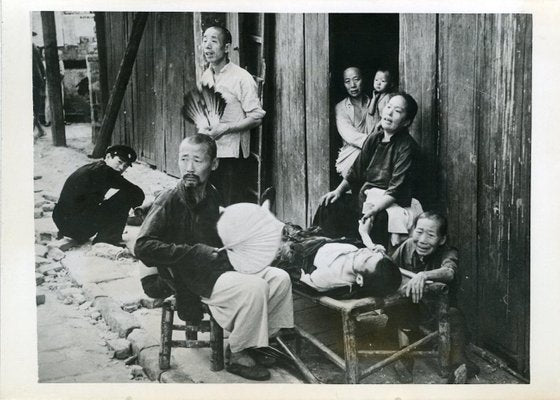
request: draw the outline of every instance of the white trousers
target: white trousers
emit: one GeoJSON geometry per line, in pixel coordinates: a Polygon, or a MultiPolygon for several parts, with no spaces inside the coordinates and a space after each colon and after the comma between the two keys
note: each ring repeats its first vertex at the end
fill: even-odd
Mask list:
{"type": "Polygon", "coordinates": [[[253,274],[245,274],[234,271],[226,272],[219,277],[215,284],[210,298],[202,298],[203,302],[207,304],[213,316],[220,326],[230,332],[229,341],[232,352],[238,352],[247,348],[268,346],[268,339],[280,329],[293,327],[293,304],[291,282],[288,274],[283,270],[273,267],[267,267],[260,272],[253,274]]]}

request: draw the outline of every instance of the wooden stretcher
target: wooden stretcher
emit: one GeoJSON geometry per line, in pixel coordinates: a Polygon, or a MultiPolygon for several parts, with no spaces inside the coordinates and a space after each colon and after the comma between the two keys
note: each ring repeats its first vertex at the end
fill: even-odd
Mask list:
{"type": "MultiPolygon", "coordinates": [[[[340,312],[343,330],[344,358],[342,358],[313,335],[307,332],[296,324],[295,330],[297,334],[296,341],[295,363],[310,383],[317,383],[312,374],[305,366],[297,356],[300,345],[301,338],[306,339],[338,367],[344,371],[346,383],[355,384],[373,373],[407,355],[414,356],[429,356],[438,358],[439,372],[442,377],[447,375],[449,371],[450,343],[450,333],[448,317],[449,306],[447,285],[442,283],[428,281],[425,287],[424,298],[435,302],[437,315],[437,329],[433,331],[422,329],[425,336],[421,339],[400,350],[358,350],[356,342],[356,324],[367,313],[378,312],[383,308],[411,301],[400,290],[390,296],[383,298],[368,297],[359,299],[339,300],[323,295],[314,293],[294,287],[293,292],[323,307],[340,312]],[[387,356],[384,359],[364,369],[360,368],[359,355],[366,356],[387,356]],[[435,339],[439,342],[436,351],[419,351],[417,348],[435,339]]],[[[409,281],[414,274],[401,268],[402,280],[401,287],[409,281]]]]}

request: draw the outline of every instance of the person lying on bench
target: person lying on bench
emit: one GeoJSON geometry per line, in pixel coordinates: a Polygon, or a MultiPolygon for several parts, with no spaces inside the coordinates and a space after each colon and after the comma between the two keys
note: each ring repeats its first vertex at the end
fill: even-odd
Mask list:
{"type": "Polygon", "coordinates": [[[302,288],[310,288],[336,298],[349,298],[373,296],[378,297],[384,297],[396,291],[401,283],[401,274],[395,263],[387,255],[383,246],[373,243],[368,233],[371,227],[371,220],[360,221],[358,230],[362,238],[362,242],[353,239],[339,238],[329,238],[321,235],[321,229],[317,227],[304,229],[294,224],[286,223],[284,227],[283,238],[276,258],[272,264],[289,272],[294,283],[302,283],[302,288]]]}
{"type": "MultiPolygon", "coordinates": [[[[406,296],[411,298],[412,303],[396,306],[386,310],[388,316],[387,331],[393,335],[398,328],[399,347],[404,347],[409,344],[410,336],[420,336],[418,325],[428,325],[434,322],[435,311],[430,309],[426,304],[418,304],[423,297],[426,280],[447,283],[450,290],[450,304],[449,317],[451,333],[451,363],[455,372],[450,376],[449,383],[464,383],[467,377],[471,377],[479,372],[479,368],[467,358],[465,353],[466,337],[466,329],[464,315],[457,309],[458,263],[458,251],[447,244],[447,221],[445,217],[435,212],[427,211],[419,215],[414,226],[411,237],[401,244],[393,253],[392,258],[399,267],[417,273],[414,277],[404,285],[403,289],[406,296]]],[[[409,358],[395,364],[395,369],[402,383],[412,382],[413,359],[409,358]]]]}
{"type": "Polygon", "coordinates": [[[300,281],[320,292],[324,292],[341,287],[348,287],[351,291],[352,285],[357,285],[362,289],[362,293],[368,293],[372,296],[384,296],[394,291],[399,287],[401,280],[401,274],[395,263],[386,255],[384,246],[373,244],[368,234],[371,220],[359,221],[359,231],[366,248],[359,248],[352,243],[330,242],[326,243],[317,250],[310,268],[301,269],[300,281]]]}

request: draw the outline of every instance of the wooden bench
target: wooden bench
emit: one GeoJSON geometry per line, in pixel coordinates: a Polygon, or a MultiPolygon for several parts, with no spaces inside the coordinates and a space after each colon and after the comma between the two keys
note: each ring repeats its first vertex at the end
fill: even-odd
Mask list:
{"type": "MultiPolygon", "coordinates": [[[[298,340],[305,339],[311,343],[339,368],[345,371],[345,377],[346,383],[358,383],[366,377],[406,355],[419,356],[432,356],[438,358],[441,376],[446,376],[449,370],[450,340],[448,316],[449,305],[448,298],[448,288],[446,284],[435,282],[426,283],[424,298],[434,302],[437,306],[437,314],[438,328],[434,331],[423,330],[425,336],[421,339],[400,350],[358,350],[356,343],[356,324],[366,313],[377,312],[383,308],[412,301],[403,295],[400,289],[393,295],[383,298],[368,297],[359,299],[339,300],[323,295],[304,290],[294,286],[293,292],[319,305],[341,313],[344,351],[344,359],[342,358],[313,335],[307,332],[296,324],[295,329],[298,335],[298,340]],[[359,355],[378,356],[386,356],[386,358],[362,370],[359,363],[359,355]],[[438,351],[419,351],[415,349],[437,338],[438,342],[438,351]]],[[[414,275],[408,271],[401,269],[403,280],[400,288],[414,275]]]]}

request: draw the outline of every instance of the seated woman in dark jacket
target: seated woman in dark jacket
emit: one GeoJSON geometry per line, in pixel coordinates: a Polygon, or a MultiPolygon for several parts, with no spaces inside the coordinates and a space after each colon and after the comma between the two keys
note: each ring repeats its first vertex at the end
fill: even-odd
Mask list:
{"type": "Polygon", "coordinates": [[[388,247],[388,232],[392,234],[391,244],[395,246],[407,237],[415,216],[421,212],[421,206],[413,198],[414,175],[420,152],[417,144],[408,131],[418,109],[417,103],[409,94],[401,92],[394,95],[383,109],[380,129],[367,138],[358,157],[343,180],[336,189],[324,195],[321,199],[321,204],[313,220],[313,225],[321,226],[325,233],[330,236],[343,236],[356,237],[356,219],[371,219],[372,223],[371,235],[374,242],[388,247]],[[343,201],[343,195],[348,189],[352,190],[353,197],[351,205],[343,201]]]}

